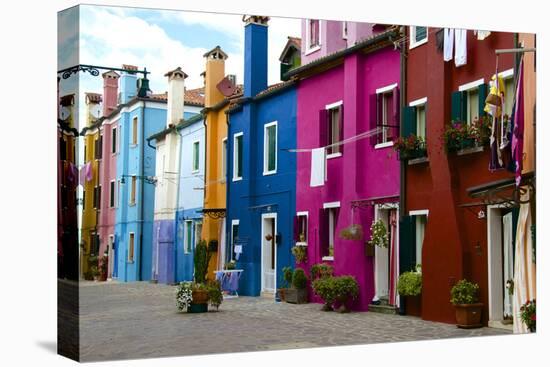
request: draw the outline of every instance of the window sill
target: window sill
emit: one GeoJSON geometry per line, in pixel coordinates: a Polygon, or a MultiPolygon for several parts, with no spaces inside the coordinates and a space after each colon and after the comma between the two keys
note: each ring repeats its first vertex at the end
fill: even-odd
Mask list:
{"type": "Polygon", "coordinates": [[[376,144],[374,147],[376,149],[381,149],[389,147],[391,147],[395,144],[394,143],[393,141],[388,141],[388,142],[376,144]]]}
{"type": "Polygon", "coordinates": [[[420,157],[418,158],[412,159],[408,161],[408,165],[415,165],[424,163],[428,163],[429,161],[428,157],[420,157]]]}
{"type": "Polygon", "coordinates": [[[276,169],[275,171],[265,171],[263,172],[263,176],[273,175],[277,173],[276,169]]]}
{"type": "Polygon", "coordinates": [[[131,207],[136,206],[136,203],[130,203],[127,205],[131,207]]]}
{"type": "Polygon", "coordinates": [[[231,180],[234,182],[241,181],[242,179],[242,177],[235,177],[231,180]]]}
{"type": "Polygon", "coordinates": [[[485,150],[484,146],[478,146],[476,147],[467,148],[461,149],[456,151],[457,156],[459,156],[477,153],[479,152],[483,152],[485,150]]]}
{"type": "Polygon", "coordinates": [[[131,264],[135,263],[134,262],[133,260],[127,260],[126,263],[131,264]]]}
{"type": "Polygon", "coordinates": [[[334,261],[334,257],[332,256],[323,256],[321,260],[324,261],[334,261]]]}
{"type": "Polygon", "coordinates": [[[309,246],[307,244],[307,242],[297,242],[296,241],[295,246],[301,247],[305,247],[309,246]]]}
{"type": "Polygon", "coordinates": [[[413,49],[417,47],[427,43],[428,41],[427,36],[426,38],[416,42],[412,42],[409,47],[409,49],[413,49]]]}
{"type": "Polygon", "coordinates": [[[305,53],[304,54],[304,55],[308,55],[320,50],[321,49],[320,45],[318,45],[307,49],[305,53]]]}
{"type": "Polygon", "coordinates": [[[330,159],[340,157],[342,156],[342,153],[340,152],[336,153],[329,154],[325,157],[328,159],[330,159]]]}
{"type": "Polygon", "coordinates": [[[193,170],[192,169],[191,174],[198,174],[199,172],[198,168],[197,170],[193,170]]]}

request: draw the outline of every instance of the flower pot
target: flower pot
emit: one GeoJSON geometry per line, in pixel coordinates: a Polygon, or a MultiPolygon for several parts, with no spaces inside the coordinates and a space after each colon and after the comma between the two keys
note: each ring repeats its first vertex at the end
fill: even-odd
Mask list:
{"type": "Polygon", "coordinates": [[[481,316],[483,304],[481,303],[474,304],[461,304],[455,305],[455,311],[456,317],[457,327],[466,329],[473,328],[477,328],[482,327],[481,320],[481,316]]]}
{"type": "Polygon", "coordinates": [[[187,312],[190,313],[203,313],[208,311],[208,304],[206,303],[196,304],[198,303],[191,303],[187,308],[187,312]]]}
{"type": "Polygon", "coordinates": [[[277,289],[277,290],[280,301],[284,302],[286,299],[286,288],[281,288],[277,289]]]}
{"type": "Polygon", "coordinates": [[[199,304],[207,304],[208,300],[208,292],[205,290],[201,289],[199,290],[193,290],[192,293],[192,299],[193,299],[192,303],[199,304]]]}
{"type": "Polygon", "coordinates": [[[375,255],[375,246],[366,242],[365,245],[365,252],[367,257],[374,257],[375,255]]]}
{"type": "Polygon", "coordinates": [[[287,303],[300,304],[307,303],[307,289],[306,289],[287,288],[285,292],[286,301],[287,303]]]}
{"type": "Polygon", "coordinates": [[[412,316],[421,317],[421,295],[417,295],[419,296],[405,296],[405,306],[406,314],[412,316]]]}

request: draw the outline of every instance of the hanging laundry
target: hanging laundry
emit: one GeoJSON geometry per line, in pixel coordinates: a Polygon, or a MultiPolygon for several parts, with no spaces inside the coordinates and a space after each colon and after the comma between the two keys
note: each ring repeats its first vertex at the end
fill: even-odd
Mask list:
{"type": "Polygon", "coordinates": [[[490,148],[491,156],[489,166],[489,170],[492,171],[498,170],[503,168],[503,163],[501,155],[501,151],[500,151],[498,142],[499,130],[499,126],[497,117],[493,116],[492,123],[490,141],[490,148]]]}
{"type": "Polygon", "coordinates": [[[235,245],[234,249],[235,255],[235,260],[239,260],[240,256],[242,253],[242,245],[235,245]]]}
{"type": "Polygon", "coordinates": [[[88,162],[85,167],[86,171],[86,181],[91,182],[93,178],[93,168],[91,164],[91,162],[88,162]]]}
{"type": "Polygon", "coordinates": [[[488,37],[491,33],[490,31],[482,30],[474,30],[474,35],[477,35],[477,40],[483,40],[488,37]]]}
{"type": "Polygon", "coordinates": [[[311,170],[310,187],[323,186],[326,180],[326,149],[324,147],[320,148],[312,149],[311,154],[311,170]]]}
{"type": "Polygon", "coordinates": [[[514,129],[512,137],[512,157],[515,162],[516,184],[518,187],[521,181],[521,176],[523,164],[523,144],[524,122],[524,112],[523,89],[523,59],[522,59],[519,66],[519,72],[516,93],[516,108],[514,112],[514,129]]]}
{"type": "Polygon", "coordinates": [[[467,60],[467,29],[455,29],[454,32],[455,39],[454,43],[455,51],[455,66],[459,67],[466,64],[467,60]]]}
{"type": "Polygon", "coordinates": [[[450,61],[453,57],[454,34],[454,29],[445,28],[443,31],[443,49],[444,61],[450,61]]]}
{"type": "Polygon", "coordinates": [[[504,96],[505,91],[504,82],[501,76],[498,77],[498,90],[497,88],[496,79],[495,75],[493,75],[490,82],[490,90],[488,95],[486,99],[486,103],[484,109],[484,111],[492,116],[496,117],[500,117],[501,113],[504,96]]]}

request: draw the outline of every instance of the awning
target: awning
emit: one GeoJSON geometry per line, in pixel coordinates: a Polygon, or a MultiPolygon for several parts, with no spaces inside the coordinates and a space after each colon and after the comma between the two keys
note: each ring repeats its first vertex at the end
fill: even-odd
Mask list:
{"type": "Polygon", "coordinates": [[[224,208],[204,208],[204,209],[197,211],[197,212],[210,217],[210,218],[215,219],[225,218],[226,216],[226,209],[224,208]]]}
{"type": "Polygon", "coordinates": [[[490,205],[494,205],[498,204],[512,207],[518,206],[523,203],[527,203],[532,200],[534,200],[535,186],[535,172],[529,172],[522,175],[521,182],[518,187],[515,182],[515,177],[511,177],[506,179],[497,180],[465,189],[471,198],[477,198],[481,200],[481,202],[461,204],[460,206],[465,208],[473,206],[490,205]],[[526,189],[531,189],[531,194],[526,202],[522,198],[522,194],[528,190],[526,189]]]}
{"type": "Polygon", "coordinates": [[[368,198],[364,199],[352,200],[350,204],[352,209],[355,208],[364,208],[372,206],[376,204],[380,204],[397,203],[399,200],[399,195],[390,195],[388,196],[381,196],[368,198]]]}

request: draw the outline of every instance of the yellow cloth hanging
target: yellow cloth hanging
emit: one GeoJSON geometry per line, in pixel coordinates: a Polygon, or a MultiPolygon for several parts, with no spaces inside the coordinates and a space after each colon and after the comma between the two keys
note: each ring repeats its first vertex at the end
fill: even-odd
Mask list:
{"type": "Polygon", "coordinates": [[[503,78],[500,75],[498,78],[498,93],[497,90],[496,76],[494,74],[491,79],[490,86],[490,90],[485,103],[484,111],[489,114],[495,117],[500,117],[502,109],[502,102],[505,96],[505,90],[503,78]]]}

